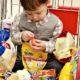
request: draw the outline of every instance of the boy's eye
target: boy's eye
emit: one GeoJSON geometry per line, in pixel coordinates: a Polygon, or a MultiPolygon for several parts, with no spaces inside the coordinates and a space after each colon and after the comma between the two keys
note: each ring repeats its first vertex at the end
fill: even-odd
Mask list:
{"type": "Polygon", "coordinates": [[[32,15],[33,14],[28,13],[28,15],[32,15]]]}
{"type": "Polygon", "coordinates": [[[37,12],[36,14],[41,14],[41,12],[37,12]]]}

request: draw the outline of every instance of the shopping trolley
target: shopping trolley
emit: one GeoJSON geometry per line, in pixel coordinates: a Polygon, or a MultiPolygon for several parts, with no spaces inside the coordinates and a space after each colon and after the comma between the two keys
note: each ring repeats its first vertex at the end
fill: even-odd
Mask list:
{"type": "Polygon", "coordinates": [[[50,10],[49,8],[50,12],[54,14],[60,18],[63,23],[63,30],[61,36],[66,36],[66,33],[69,32],[74,36],[74,37],[77,37],[77,38],[75,38],[75,42],[76,46],[78,47],[78,33],[79,22],[79,18],[78,13],[79,15],[78,10],[74,10],[64,9],[56,9],[50,8],[50,10]],[[76,40],[77,39],[77,42],[76,40]]]}
{"type": "MultiPolygon", "coordinates": [[[[63,30],[61,36],[66,36],[67,32],[70,32],[73,36],[75,40],[75,44],[78,49],[79,45],[79,40],[78,42],[79,38],[79,8],[72,7],[74,8],[70,7],[61,6],[57,9],[49,8],[49,11],[59,17],[63,23],[63,30]]],[[[79,79],[80,79],[80,74],[79,76],[80,72],[80,57],[79,59],[80,55],[79,53],[77,61],[76,75],[76,80],[79,79]]]]}

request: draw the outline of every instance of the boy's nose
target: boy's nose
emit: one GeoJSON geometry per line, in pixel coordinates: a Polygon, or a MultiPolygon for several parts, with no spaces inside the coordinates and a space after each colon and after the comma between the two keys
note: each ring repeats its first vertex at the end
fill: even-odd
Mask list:
{"type": "Polygon", "coordinates": [[[38,16],[34,15],[32,15],[32,20],[34,21],[38,21],[38,16]]]}

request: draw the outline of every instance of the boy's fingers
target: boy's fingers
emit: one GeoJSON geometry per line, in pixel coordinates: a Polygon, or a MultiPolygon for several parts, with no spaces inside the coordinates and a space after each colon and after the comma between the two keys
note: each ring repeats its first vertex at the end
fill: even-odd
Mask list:
{"type": "Polygon", "coordinates": [[[30,40],[34,38],[34,34],[32,32],[28,31],[23,31],[22,35],[22,39],[25,41],[26,41],[30,40]]]}
{"type": "Polygon", "coordinates": [[[32,39],[31,41],[30,39],[30,43],[34,46],[39,46],[37,47],[41,46],[41,42],[40,41],[36,39],[32,39]]]}
{"type": "Polygon", "coordinates": [[[31,40],[29,43],[32,48],[37,50],[41,49],[37,46],[32,44],[31,40]]]}
{"type": "Polygon", "coordinates": [[[27,32],[27,36],[33,38],[34,38],[34,34],[31,32],[27,32]]]}

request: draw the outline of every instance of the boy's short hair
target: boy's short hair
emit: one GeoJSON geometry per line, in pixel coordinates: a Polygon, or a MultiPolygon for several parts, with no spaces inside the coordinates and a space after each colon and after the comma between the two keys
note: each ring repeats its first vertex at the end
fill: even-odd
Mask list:
{"type": "Polygon", "coordinates": [[[33,11],[37,9],[37,7],[41,5],[41,4],[45,4],[48,0],[20,0],[21,4],[24,9],[25,10],[29,10],[33,11]]]}

